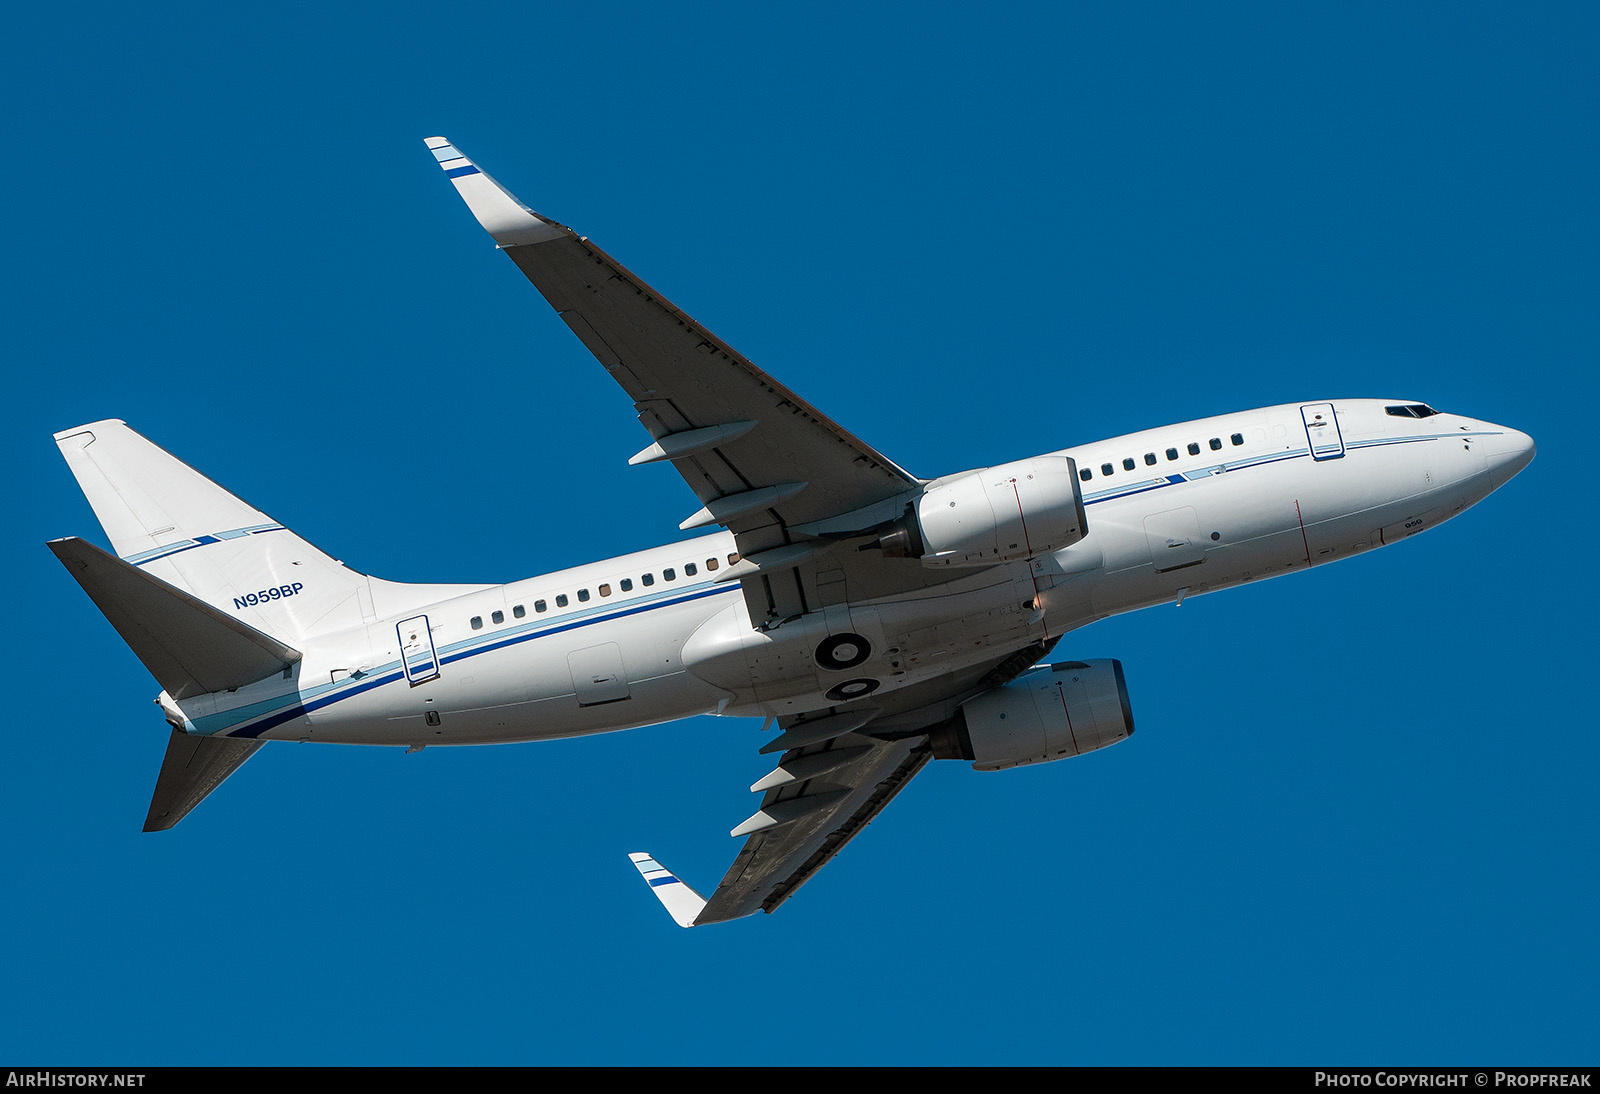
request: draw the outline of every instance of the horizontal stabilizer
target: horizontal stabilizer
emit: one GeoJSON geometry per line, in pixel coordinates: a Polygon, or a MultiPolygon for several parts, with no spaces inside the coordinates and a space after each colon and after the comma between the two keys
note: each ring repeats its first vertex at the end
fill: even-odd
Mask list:
{"type": "Polygon", "coordinates": [[[650,888],[680,927],[692,927],[696,918],[707,902],[697,892],[679,879],[647,853],[630,853],[629,857],[650,888]]]}
{"type": "Polygon", "coordinates": [[[174,699],[240,687],[283,671],[301,659],[301,653],[204,602],[81,539],[69,538],[51,541],[49,546],[159,683],[174,699]]]}
{"type": "Polygon", "coordinates": [[[173,729],[143,830],[147,832],[170,829],[245,762],[265,742],[253,740],[192,736],[173,729]]]}

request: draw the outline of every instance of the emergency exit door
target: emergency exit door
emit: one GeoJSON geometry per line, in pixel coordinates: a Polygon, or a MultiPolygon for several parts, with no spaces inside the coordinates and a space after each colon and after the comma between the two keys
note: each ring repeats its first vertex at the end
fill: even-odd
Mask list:
{"type": "Polygon", "coordinates": [[[1320,461],[1342,457],[1345,453],[1345,447],[1332,403],[1302,405],[1301,411],[1313,460],[1320,461]]]}
{"type": "Polygon", "coordinates": [[[440,674],[438,659],[427,615],[421,615],[403,621],[397,625],[397,634],[400,645],[403,670],[409,683],[415,685],[437,678],[440,674]]]}

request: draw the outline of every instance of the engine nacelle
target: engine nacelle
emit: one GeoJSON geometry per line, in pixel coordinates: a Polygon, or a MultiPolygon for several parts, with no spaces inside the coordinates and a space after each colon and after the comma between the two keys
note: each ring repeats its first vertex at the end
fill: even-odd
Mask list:
{"type": "Polygon", "coordinates": [[[1072,545],[1086,535],[1086,518],[1075,462],[1068,457],[1042,456],[967,473],[928,489],[907,507],[906,514],[880,537],[878,544],[889,557],[918,557],[925,566],[982,566],[1034,557],[1072,545]]]}
{"type": "Polygon", "coordinates": [[[1009,683],[981,694],[961,705],[959,716],[930,737],[936,759],[968,759],[976,770],[991,771],[1067,758],[1112,745],[1132,735],[1134,728],[1123,672],[1118,660],[1099,660],[1088,662],[1066,662],[1034,668],[1009,683]]]}

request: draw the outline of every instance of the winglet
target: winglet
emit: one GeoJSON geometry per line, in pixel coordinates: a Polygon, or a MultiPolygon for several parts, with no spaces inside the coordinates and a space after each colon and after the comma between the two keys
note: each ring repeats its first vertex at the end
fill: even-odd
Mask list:
{"type": "Polygon", "coordinates": [[[477,220],[501,247],[538,243],[560,238],[571,231],[532,212],[443,137],[429,137],[424,141],[477,220]]]}
{"type": "Polygon", "coordinates": [[[646,853],[630,853],[629,858],[659,900],[680,927],[690,928],[707,903],[703,897],[646,853]]]}

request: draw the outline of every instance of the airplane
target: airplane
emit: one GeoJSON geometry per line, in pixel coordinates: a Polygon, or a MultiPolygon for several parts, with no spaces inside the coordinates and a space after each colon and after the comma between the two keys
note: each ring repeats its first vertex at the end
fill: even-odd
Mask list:
{"type": "Polygon", "coordinates": [[[1074,757],[1124,741],[1135,731],[1124,668],[1116,658],[1047,660],[1063,637],[1103,618],[1304,570],[1389,545],[1452,519],[1506,483],[1535,457],[1525,433],[1408,399],[1323,399],[1241,410],[925,480],[911,474],[763,372],[587,239],[529,209],[442,136],[425,144],[475,218],[627,394],[651,440],[629,463],[671,463],[701,505],[678,526],[695,538],[507,584],[396,584],[349,569],[115,419],[64,430],[54,437],[113,548],[65,537],[48,545],[155,678],[170,734],[144,830],[171,829],[269,740],[422,747],[544,740],[621,730],[706,714],[764,719],[758,751],[776,765],[750,788],[761,804],[730,833],[745,842],[708,898],[643,851],[629,859],[679,926],[706,925],[777,909],[837,853],[931,760],[960,760],[983,772],[1074,757]]]}

